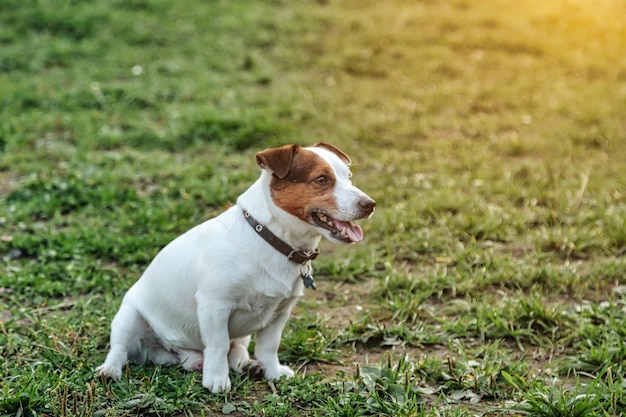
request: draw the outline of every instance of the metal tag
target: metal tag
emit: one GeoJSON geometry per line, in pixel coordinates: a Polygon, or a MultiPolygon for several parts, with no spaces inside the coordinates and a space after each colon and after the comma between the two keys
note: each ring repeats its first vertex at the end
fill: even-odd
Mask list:
{"type": "Polygon", "coordinates": [[[310,288],[314,290],[316,290],[316,286],[313,277],[309,274],[302,273],[301,276],[305,288],[310,288]]]}

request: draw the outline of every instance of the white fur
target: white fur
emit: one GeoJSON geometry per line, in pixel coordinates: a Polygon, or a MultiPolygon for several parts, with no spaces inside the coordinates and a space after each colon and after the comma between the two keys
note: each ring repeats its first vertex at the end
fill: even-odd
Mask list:
{"type": "MultiPolygon", "coordinates": [[[[241,213],[243,209],[250,211],[253,217],[294,248],[316,248],[325,231],[292,216],[275,205],[269,193],[271,173],[263,171],[259,179],[238,198],[237,204],[220,215],[193,228],[170,243],[156,256],[143,275],[127,292],[112,323],[109,352],[104,363],[96,369],[100,374],[119,379],[126,360],[142,363],[148,361],[158,364],[181,364],[185,369],[202,371],[202,385],[215,393],[230,389],[229,368],[239,372],[250,365],[263,366],[265,378],[291,377],[295,372],[279,363],[277,353],[283,328],[296,301],[303,293],[303,284],[300,275],[302,266],[292,262],[257,235],[241,213]],[[255,335],[255,362],[250,359],[248,352],[250,335],[255,335]]],[[[330,151],[308,147],[323,158],[333,167],[338,180],[335,191],[340,211],[346,219],[356,218],[352,213],[358,209],[356,199],[366,195],[350,184],[348,168],[330,151]]]]}
{"type": "Polygon", "coordinates": [[[354,203],[362,199],[370,198],[362,191],[353,185],[350,179],[351,174],[347,165],[346,165],[329,150],[322,148],[307,148],[323,158],[331,165],[336,176],[336,181],[333,192],[337,206],[336,212],[329,213],[333,216],[341,220],[351,220],[359,217],[359,206],[354,203]]]}

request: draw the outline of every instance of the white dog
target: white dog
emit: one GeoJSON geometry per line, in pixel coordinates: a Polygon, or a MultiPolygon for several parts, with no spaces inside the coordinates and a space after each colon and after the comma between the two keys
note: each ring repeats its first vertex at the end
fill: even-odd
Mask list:
{"type": "Polygon", "coordinates": [[[105,361],[97,370],[101,374],[118,380],[128,358],[136,363],[181,364],[187,370],[202,371],[202,385],[214,393],[230,389],[229,368],[239,372],[254,368],[270,380],[293,376],[294,372],[288,367],[280,364],[277,355],[283,329],[292,308],[306,286],[315,288],[309,262],[317,256],[317,248],[322,236],[335,243],[353,243],[363,240],[362,229],[350,221],[368,217],[373,213],[376,202],[350,183],[350,157],[334,146],[324,142],[306,148],[290,145],[264,150],[255,156],[263,171],[259,179],[237,199],[237,203],[219,216],[193,228],[170,243],[157,255],[140,279],[127,292],[112,323],[109,352],[105,361]],[[248,347],[252,333],[255,335],[255,362],[250,359],[248,347]]]}

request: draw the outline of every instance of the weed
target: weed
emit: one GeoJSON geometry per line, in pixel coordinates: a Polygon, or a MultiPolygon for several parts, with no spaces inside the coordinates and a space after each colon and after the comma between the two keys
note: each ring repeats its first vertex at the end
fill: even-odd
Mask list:
{"type": "MultiPolygon", "coordinates": [[[[610,366],[605,366],[598,378],[586,382],[583,377],[577,377],[573,387],[569,388],[554,384],[547,386],[536,386],[525,392],[525,401],[508,406],[506,410],[519,412],[526,415],[551,417],[560,416],[567,416],[612,415],[619,413],[623,403],[624,395],[624,385],[621,377],[615,382],[612,371],[610,366]]],[[[508,375],[506,376],[512,384],[517,385],[508,375]]]]}
{"type": "Polygon", "coordinates": [[[354,407],[356,403],[364,403],[364,414],[370,414],[390,416],[397,415],[409,415],[417,413],[425,401],[423,394],[430,394],[433,390],[419,387],[411,375],[410,364],[406,359],[402,359],[393,367],[389,356],[379,367],[365,366],[357,367],[357,375],[354,381],[344,381],[337,385],[336,399],[331,398],[319,408],[328,408],[343,415],[362,415],[358,413],[346,413],[346,406],[354,407]]]}
{"type": "Polygon", "coordinates": [[[328,329],[326,323],[319,318],[311,318],[306,315],[301,317],[293,317],[288,324],[286,333],[282,343],[283,349],[282,356],[287,360],[291,362],[326,361],[334,361],[337,357],[337,349],[333,347],[335,336],[332,331],[328,329]]]}

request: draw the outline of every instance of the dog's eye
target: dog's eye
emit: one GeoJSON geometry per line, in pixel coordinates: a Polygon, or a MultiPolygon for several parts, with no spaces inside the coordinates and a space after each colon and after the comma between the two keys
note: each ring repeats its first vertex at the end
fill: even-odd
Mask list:
{"type": "Polygon", "coordinates": [[[319,185],[327,185],[329,182],[329,178],[324,175],[320,175],[314,179],[314,182],[319,185]]]}

